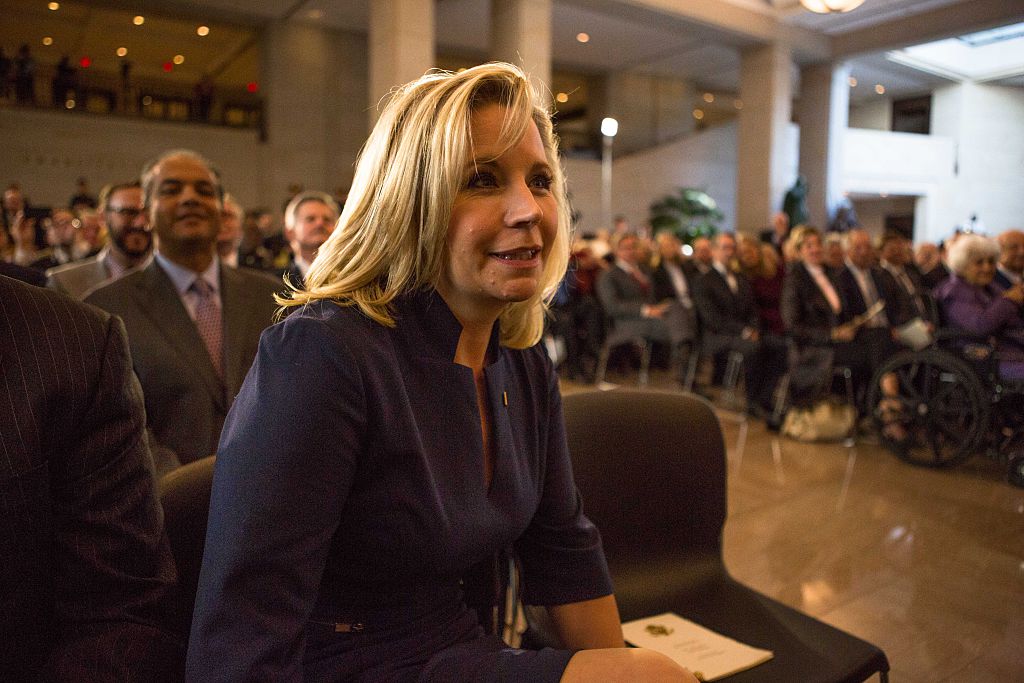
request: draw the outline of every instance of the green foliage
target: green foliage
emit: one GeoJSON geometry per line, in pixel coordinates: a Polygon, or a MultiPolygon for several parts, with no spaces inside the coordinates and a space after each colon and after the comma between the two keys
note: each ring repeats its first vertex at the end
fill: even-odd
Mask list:
{"type": "Polygon", "coordinates": [[[718,222],[724,217],[714,200],[706,192],[693,188],[678,188],[675,192],[664,197],[650,206],[650,225],[654,234],[664,230],[672,230],[683,243],[690,243],[695,239],[702,236],[711,237],[719,231],[718,222]]]}

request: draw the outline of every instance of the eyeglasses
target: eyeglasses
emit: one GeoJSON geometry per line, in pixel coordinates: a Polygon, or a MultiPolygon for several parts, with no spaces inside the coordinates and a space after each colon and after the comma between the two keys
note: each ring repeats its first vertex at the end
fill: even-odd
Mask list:
{"type": "Polygon", "coordinates": [[[129,207],[122,207],[118,208],[108,207],[107,211],[118,215],[124,218],[134,219],[136,217],[142,214],[144,210],[139,208],[129,207]]]}

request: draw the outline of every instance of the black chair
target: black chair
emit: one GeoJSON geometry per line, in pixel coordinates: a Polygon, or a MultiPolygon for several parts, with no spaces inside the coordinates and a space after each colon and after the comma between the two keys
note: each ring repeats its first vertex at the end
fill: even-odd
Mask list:
{"type": "Polygon", "coordinates": [[[186,639],[189,634],[203,554],[211,493],[215,456],[209,457],[190,463],[164,476],[158,483],[159,496],[163,507],[165,527],[177,567],[179,583],[178,590],[170,610],[172,627],[186,639]]]}
{"type": "Polygon", "coordinates": [[[787,606],[733,580],[723,563],[721,537],[726,515],[726,463],[723,436],[717,419],[709,403],[687,394],[619,390],[568,395],[563,399],[567,433],[577,483],[588,515],[601,531],[622,617],[626,621],[670,611],[744,643],[774,651],[773,660],[725,679],[731,683],[766,682],[836,683],[865,681],[877,672],[887,682],[888,660],[879,648],[787,606]]]}

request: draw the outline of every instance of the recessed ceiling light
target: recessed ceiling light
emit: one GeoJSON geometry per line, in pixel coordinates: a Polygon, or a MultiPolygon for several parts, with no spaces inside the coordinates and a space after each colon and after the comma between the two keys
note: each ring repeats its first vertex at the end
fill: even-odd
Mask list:
{"type": "Polygon", "coordinates": [[[880,95],[885,94],[886,90],[884,86],[880,84],[876,84],[874,88],[875,92],[880,95]]]}
{"type": "Polygon", "coordinates": [[[699,109],[694,109],[693,112],[693,117],[698,120],[702,120],[704,118],[705,114],[703,110],[699,109]]]}
{"type": "Polygon", "coordinates": [[[563,92],[559,92],[556,96],[556,100],[560,103],[564,103],[568,101],[569,97],[568,93],[563,92]]]}
{"type": "Polygon", "coordinates": [[[65,107],[70,110],[75,108],[76,104],[75,100],[73,99],[68,99],[65,103],[65,107]]]}
{"type": "Polygon", "coordinates": [[[713,93],[708,92],[703,94],[703,101],[709,104],[715,102],[715,97],[713,93]]]}
{"type": "Polygon", "coordinates": [[[589,42],[590,38],[589,33],[581,32],[576,35],[576,40],[581,43],[585,43],[589,42]]]}
{"type": "Polygon", "coordinates": [[[140,26],[144,24],[145,20],[144,16],[140,15],[136,15],[133,19],[133,24],[136,26],[140,26]]]}
{"type": "Polygon", "coordinates": [[[54,41],[52,37],[48,36],[44,36],[42,40],[42,44],[45,46],[48,46],[52,45],[54,41]]]}
{"type": "Polygon", "coordinates": [[[738,99],[734,100],[734,107],[738,110],[743,109],[743,104],[742,100],[738,99]]]}
{"type": "Polygon", "coordinates": [[[857,79],[855,77],[851,76],[850,76],[848,80],[848,83],[850,87],[856,87],[858,83],[857,79]]]}
{"type": "Polygon", "coordinates": [[[60,6],[61,5],[57,2],[48,2],[48,7],[51,11],[55,11],[59,10],[60,6]]]}
{"type": "Polygon", "coordinates": [[[210,32],[210,28],[204,25],[200,25],[202,26],[197,27],[196,34],[202,37],[207,36],[210,32]]]}
{"type": "Polygon", "coordinates": [[[121,47],[117,48],[116,53],[118,57],[125,57],[128,53],[128,51],[126,47],[121,47]]]}
{"type": "Polygon", "coordinates": [[[184,55],[178,54],[173,57],[173,63],[176,65],[180,65],[184,63],[185,59],[184,55]]]}
{"type": "Polygon", "coordinates": [[[153,103],[153,99],[151,96],[147,95],[142,98],[142,104],[145,106],[149,106],[153,103]]]}

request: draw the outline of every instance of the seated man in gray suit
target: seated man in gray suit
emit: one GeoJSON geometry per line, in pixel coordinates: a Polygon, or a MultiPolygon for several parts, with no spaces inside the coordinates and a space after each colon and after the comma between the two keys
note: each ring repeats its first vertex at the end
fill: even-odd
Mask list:
{"type": "Polygon", "coordinates": [[[672,347],[673,360],[680,384],[685,383],[686,367],[686,347],[694,338],[695,332],[693,315],[687,315],[687,310],[672,299],[658,301],[653,280],[641,267],[637,245],[638,239],[635,233],[626,232],[615,235],[613,242],[614,265],[599,276],[596,286],[598,298],[606,314],[611,320],[615,330],[653,342],[667,343],[672,347]]]}
{"type": "Polygon", "coordinates": [[[81,300],[93,289],[145,265],[151,257],[153,242],[143,205],[141,185],[138,181],[105,186],[101,191],[99,201],[99,215],[108,232],[108,245],[94,256],[47,270],[48,286],[81,300]]]}
{"type": "Polygon", "coordinates": [[[272,294],[284,288],[281,282],[252,271],[222,267],[216,256],[216,240],[221,227],[222,193],[220,178],[209,162],[194,152],[178,149],[163,155],[143,168],[142,188],[149,221],[158,239],[155,257],[148,266],[92,292],[85,300],[123,318],[126,327],[136,370],[142,385],[158,468],[164,471],[215,453],[224,418],[253,360],[261,331],[271,323],[276,307],[272,294]]]}
{"type": "Polygon", "coordinates": [[[0,410],[0,680],[11,681],[159,682],[181,680],[185,645],[165,628],[165,602],[175,582],[175,571],[155,491],[153,465],[144,436],[145,416],[141,392],[132,368],[123,325],[116,318],[55,292],[0,276],[0,349],[3,356],[0,393],[6,409],[0,410]]]}

